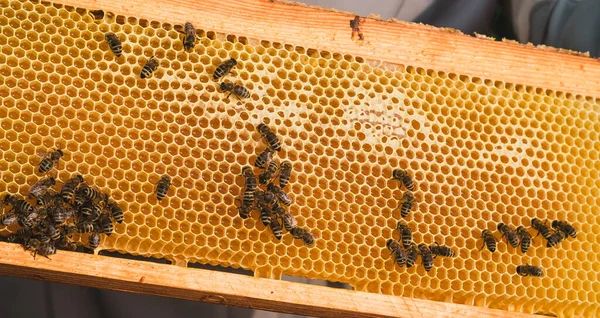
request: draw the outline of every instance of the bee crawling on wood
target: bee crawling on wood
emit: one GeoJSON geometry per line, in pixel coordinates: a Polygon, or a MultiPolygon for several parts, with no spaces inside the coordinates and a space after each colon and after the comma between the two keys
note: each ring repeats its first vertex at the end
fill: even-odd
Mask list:
{"type": "Polygon", "coordinates": [[[159,65],[159,61],[154,57],[156,56],[152,56],[146,63],[143,67],[139,76],[143,79],[150,77],[153,72],[157,69],[159,65]]]}
{"type": "Polygon", "coordinates": [[[164,174],[156,184],[155,187],[155,191],[157,198],[159,201],[165,198],[168,192],[171,185],[171,180],[170,176],[164,174]]]}
{"type": "Polygon", "coordinates": [[[217,80],[230,73],[233,68],[237,65],[237,61],[233,58],[229,58],[231,59],[225,61],[218,66],[215,70],[214,74],[213,75],[214,80],[217,80]]]}
{"type": "Polygon", "coordinates": [[[54,151],[46,152],[38,152],[37,155],[42,158],[39,164],[38,173],[46,173],[54,167],[58,167],[60,159],[65,155],[61,149],[55,149],[54,151]]]}
{"type": "Polygon", "coordinates": [[[499,223],[497,227],[498,230],[502,233],[502,237],[506,237],[507,240],[510,245],[514,248],[516,248],[519,244],[519,238],[517,234],[510,225],[507,225],[503,223],[499,223]]]}
{"type": "Polygon", "coordinates": [[[362,23],[365,21],[359,16],[355,16],[354,20],[350,20],[350,26],[352,30],[352,37],[353,41],[358,35],[359,40],[364,40],[364,37],[362,31],[362,23]]]}
{"type": "Polygon", "coordinates": [[[518,275],[522,276],[526,276],[543,277],[544,275],[543,271],[540,267],[534,266],[527,264],[523,265],[519,265],[516,270],[518,275]]]}
{"type": "Polygon", "coordinates": [[[481,249],[480,250],[484,248],[485,246],[491,252],[492,252],[496,251],[497,239],[492,233],[491,231],[487,230],[483,230],[481,237],[483,239],[484,243],[481,249]]]}
{"type": "Polygon", "coordinates": [[[120,39],[116,34],[112,32],[109,32],[105,34],[105,40],[111,50],[115,55],[116,57],[120,57],[122,54],[122,43],[120,39]]]}
{"type": "Polygon", "coordinates": [[[225,92],[229,92],[229,93],[226,98],[229,98],[233,93],[237,99],[241,101],[241,98],[247,98],[251,96],[250,92],[244,87],[240,85],[235,84],[228,82],[222,82],[220,85],[220,89],[225,92]]]}

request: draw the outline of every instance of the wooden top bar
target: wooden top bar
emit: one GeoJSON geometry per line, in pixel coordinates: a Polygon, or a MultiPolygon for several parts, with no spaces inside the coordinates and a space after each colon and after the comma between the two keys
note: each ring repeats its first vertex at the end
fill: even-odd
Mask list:
{"type": "Polygon", "coordinates": [[[360,56],[364,58],[495,80],[596,97],[600,97],[600,60],[572,54],[562,53],[554,49],[545,49],[513,43],[499,42],[414,23],[390,22],[369,18],[361,25],[365,40],[360,42],[351,39],[351,30],[349,22],[355,16],[348,13],[307,6],[294,3],[264,0],[206,0],[200,1],[178,0],[153,0],[150,6],[145,0],[60,0],[62,4],[91,9],[100,9],[118,14],[177,24],[182,24],[187,21],[202,29],[340,53],[360,56]]]}

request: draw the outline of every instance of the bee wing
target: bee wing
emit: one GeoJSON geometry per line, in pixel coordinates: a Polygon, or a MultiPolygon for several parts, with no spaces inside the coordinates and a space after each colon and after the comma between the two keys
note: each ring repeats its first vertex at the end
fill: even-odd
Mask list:
{"type": "Polygon", "coordinates": [[[43,158],[49,155],[52,152],[46,151],[38,151],[36,154],[38,157],[43,158]]]}

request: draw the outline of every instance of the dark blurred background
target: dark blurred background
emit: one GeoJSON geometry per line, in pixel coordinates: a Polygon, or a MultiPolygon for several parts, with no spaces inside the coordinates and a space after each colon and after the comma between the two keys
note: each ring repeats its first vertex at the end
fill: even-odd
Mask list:
{"type": "MultiPolygon", "coordinates": [[[[600,0],[379,0],[375,1],[359,0],[301,0],[305,3],[354,12],[359,15],[379,14],[383,18],[396,18],[401,20],[419,22],[431,25],[458,29],[467,34],[479,33],[495,37],[512,39],[524,43],[542,44],[589,53],[598,58],[600,42],[600,0]]],[[[7,318],[84,318],[121,318],[210,317],[287,318],[300,316],[288,315],[179,300],[43,282],[6,277],[0,277],[0,317],[7,318]]],[[[295,278],[287,278],[296,281],[342,288],[349,288],[339,284],[295,278]]],[[[248,275],[252,272],[213,268],[217,270],[226,270],[248,275]]]]}

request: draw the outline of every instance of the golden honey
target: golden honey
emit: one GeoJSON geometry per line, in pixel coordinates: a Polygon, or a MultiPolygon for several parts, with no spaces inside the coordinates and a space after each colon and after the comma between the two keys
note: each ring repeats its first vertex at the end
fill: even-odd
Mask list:
{"type": "Polygon", "coordinates": [[[58,4],[10,0],[0,0],[0,192],[27,194],[28,187],[38,180],[36,152],[60,146],[67,154],[61,162],[59,179],[64,181],[77,172],[119,202],[125,212],[125,222],[116,225],[114,235],[102,239],[101,249],[168,259],[182,265],[192,262],[246,268],[260,277],[280,278],[282,274],[349,283],[357,290],[527,312],[555,313],[561,316],[598,316],[600,297],[600,119],[600,104],[595,98],[421,68],[367,60],[363,58],[201,30],[196,24],[200,38],[191,54],[183,50],[182,36],[169,21],[149,21],[109,14],[97,21],[84,9],[65,8],[58,4]],[[278,158],[292,161],[294,169],[288,190],[294,201],[290,212],[319,238],[311,248],[286,233],[280,243],[261,223],[255,211],[247,221],[238,217],[235,200],[242,190],[241,166],[249,165],[265,146],[254,126],[264,121],[281,137],[283,149],[278,158]],[[402,193],[398,181],[390,181],[392,169],[405,168],[414,176],[418,206],[406,219],[417,243],[444,243],[457,251],[457,258],[436,258],[430,274],[421,267],[397,268],[385,246],[386,240],[399,234],[393,230],[401,215],[397,205],[402,193]],[[539,236],[526,255],[500,242],[497,252],[480,251],[482,229],[496,230],[498,222],[529,227],[531,218],[568,220],[580,233],[550,250],[539,236]],[[241,102],[222,93],[211,76],[217,66],[232,56],[240,64],[224,79],[247,87],[253,96],[241,102]],[[174,182],[168,197],[158,203],[152,192],[161,174],[169,174],[174,182]],[[544,278],[517,277],[516,266],[526,263],[544,268],[544,278]],[[123,56],[116,58],[103,39],[110,30],[123,40],[123,56]],[[159,59],[160,67],[146,81],[138,78],[142,67],[152,55],[159,59]]]}

